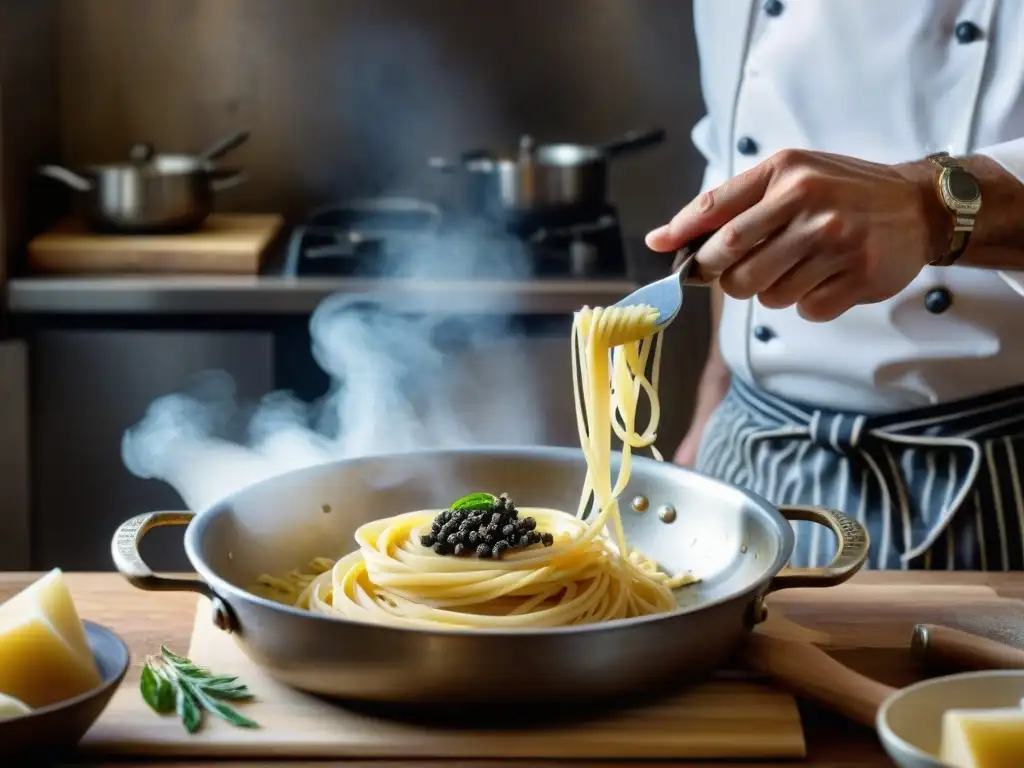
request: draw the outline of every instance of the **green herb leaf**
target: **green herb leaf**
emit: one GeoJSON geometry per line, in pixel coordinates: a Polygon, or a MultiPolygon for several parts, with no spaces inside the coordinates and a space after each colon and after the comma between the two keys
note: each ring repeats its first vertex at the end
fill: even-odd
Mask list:
{"type": "Polygon", "coordinates": [[[228,685],[237,682],[237,676],[220,676],[218,677],[211,677],[205,680],[205,684],[207,687],[212,686],[217,686],[228,685]]]}
{"type": "Polygon", "coordinates": [[[204,688],[204,691],[212,697],[223,700],[238,701],[248,701],[254,699],[254,696],[246,690],[236,691],[227,691],[215,689],[208,689],[204,688]]]}
{"type": "Polygon", "coordinates": [[[222,718],[235,726],[245,728],[259,728],[258,723],[238,713],[226,701],[246,701],[254,698],[245,684],[239,682],[237,676],[216,675],[162,646],[160,656],[149,658],[143,670],[140,682],[140,690],[145,701],[153,710],[161,714],[176,712],[184,727],[190,733],[196,733],[202,726],[203,709],[222,718]]]}
{"type": "Polygon", "coordinates": [[[243,685],[237,686],[211,686],[207,684],[202,684],[203,691],[210,695],[220,699],[243,700],[249,700],[253,698],[252,694],[248,691],[247,687],[243,685]]]}
{"type": "Polygon", "coordinates": [[[176,709],[179,717],[187,732],[194,735],[199,729],[202,722],[202,715],[200,710],[188,689],[184,686],[178,686],[176,693],[176,709]]]}
{"type": "Polygon", "coordinates": [[[161,656],[167,661],[172,664],[191,665],[192,663],[189,659],[175,654],[169,650],[166,646],[161,646],[161,656]]]}
{"type": "Polygon", "coordinates": [[[450,509],[455,510],[469,510],[473,511],[490,510],[497,497],[490,494],[484,493],[474,493],[464,497],[451,504],[450,509]]]}
{"type": "Polygon", "coordinates": [[[244,728],[258,728],[259,726],[256,722],[243,716],[227,704],[216,700],[206,694],[201,687],[193,683],[187,683],[190,694],[194,696],[204,709],[217,715],[233,725],[244,728]]]}
{"type": "Polygon", "coordinates": [[[175,710],[175,696],[173,686],[164,678],[155,672],[148,662],[143,669],[140,681],[140,688],[143,699],[157,714],[169,714],[175,710]]]}

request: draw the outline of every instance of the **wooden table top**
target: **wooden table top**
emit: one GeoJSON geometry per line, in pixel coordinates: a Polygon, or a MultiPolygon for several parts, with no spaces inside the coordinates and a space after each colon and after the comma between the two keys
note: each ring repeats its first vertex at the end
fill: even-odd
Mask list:
{"type": "MultiPolygon", "coordinates": [[[[180,593],[148,593],[134,589],[115,573],[75,573],[66,575],[82,617],[110,626],[126,640],[135,659],[141,658],[163,644],[176,648],[188,647],[194,615],[196,595],[180,593]]],[[[828,650],[848,665],[891,684],[904,684],[918,678],[908,653],[895,645],[892,624],[876,631],[869,621],[858,621],[826,599],[793,615],[799,622],[829,633],[833,639],[828,650]]],[[[873,731],[849,723],[804,702],[801,706],[809,755],[804,761],[784,762],[724,763],[685,762],[687,766],[722,768],[801,766],[805,768],[857,768],[892,765],[881,750],[873,731]]],[[[1024,574],[866,572],[858,575],[851,584],[921,594],[920,586],[965,586],[990,587],[998,596],[1024,601],[1024,574]]],[[[179,761],[121,761],[106,763],[84,762],[79,765],[139,766],[160,765],[169,768],[212,768],[226,761],[179,761]]],[[[7,598],[40,576],[32,573],[0,573],[0,601],[7,598]]],[[[395,768],[420,764],[416,762],[368,761],[344,761],[346,768],[395,768]]],[[[341,762],[277,762],[257,763],[246,761],[235,765],[272,768],[284,766],[325,766],[341,762]]],[[[501,761],[450,761],[459,768],[498,766],[501,761]]],[[[133,666],[124,685],[137,685],[139,670],[133,666]]],[[[647,762],[634,765],[652,768],[659,764],[647,762]]],[[[818,590],[790,590],[787,595],[818,590]]],[[[908,615],[906,622],[911,627],[916,620],[908,615]]],[[[606,767],[614,764],[605,762],[596,764],[606,767]]]]}

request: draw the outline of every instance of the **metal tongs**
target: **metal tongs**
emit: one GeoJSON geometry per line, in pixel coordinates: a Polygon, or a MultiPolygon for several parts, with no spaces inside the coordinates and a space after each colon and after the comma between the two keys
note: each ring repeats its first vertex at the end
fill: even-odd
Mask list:
{"type": "Polygon", "coordinates": [[[682,307],[684,285],[709,285],[712,281],[705,279],[701,274],[695,257],[700,248],[706,243],[714,232],[709,232],[688,243],[677,251],[672,266],[670,275],[640,288],[618,302],[613,306],[622,307],[644,304],[655,308],[659,312],[655,327],[662,330],[673,321],[682,307]]]}

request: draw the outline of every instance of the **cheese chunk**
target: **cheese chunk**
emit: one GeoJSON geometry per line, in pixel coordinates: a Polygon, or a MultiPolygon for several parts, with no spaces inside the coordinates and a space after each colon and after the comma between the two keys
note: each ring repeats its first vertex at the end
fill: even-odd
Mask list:
{"type": "Polygon", "coordinates": [[[9,617],[20,618],[29,613],[39,613],[47,619],[61,637],[78,653],[91,662],[93,657],[89,647],[84,628],[60,569],[54,569],[0,606],[0,630],[8,623],[9,617]]]}
{"type": "Polygon", "coordinates": [[[984,710],[949,710],[944,713],[942,724],[942,738],[939,759],[953,768],[1019,768],[1024,765],[1024,710],[1007,708],[984,710]]]}
{"type": "Polygon", "coordinates": [[[43,707],[84,693],[100,685],[101,679],[87,642],[85,631],[60,571],[54,570],[0,606],[0,693],[16,699],[33,708],[43,707]]]}
{"type": "Polygon", "coordinates": [[[32,709],[23,702],[15,698],[0,693],[0,721],[32,712],[32,709]]]}

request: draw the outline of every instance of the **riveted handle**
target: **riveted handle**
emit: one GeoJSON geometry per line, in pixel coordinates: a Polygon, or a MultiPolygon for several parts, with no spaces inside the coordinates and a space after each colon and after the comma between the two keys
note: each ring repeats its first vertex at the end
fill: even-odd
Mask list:
{"type": "Polygon", "coordinates": [[[769,587],[769,592],[790,588],[830,587],[846,582],[862,568],[869,552],[870,540],[868,532],[858,521],[837,510],[811,506],[781,506],[778,511],[789,521],[808,521],[830,528],[838,539],[837,553],[829,565],[820,569],[805,569],[787,568],[774,578],[769,587]]]}
{"type": "Polygon", "coordinates": [[[188,525],[195,513],[184,511],[157,511],[141,514],[131,518],[120,525],[114,535],[111,547],[112,558],[119,573],[137,588],[152,591],[192,591],[213,599],[214,595],[211,589],[199,576],[177,577],[162,576],[154,573],[142,558],[139,547],[142,538],[153,528],[170,525],[188,525]]]}

